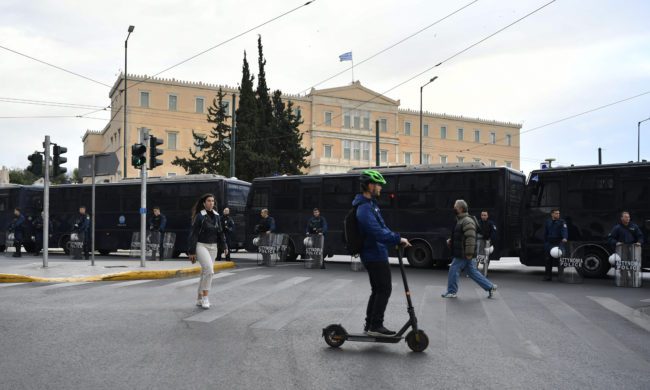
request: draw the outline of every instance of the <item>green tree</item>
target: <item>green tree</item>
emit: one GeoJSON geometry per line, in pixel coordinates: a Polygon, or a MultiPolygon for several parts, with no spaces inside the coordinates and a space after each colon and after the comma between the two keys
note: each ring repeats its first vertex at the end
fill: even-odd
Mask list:
{"type": "Polygon", "coordinates": [[[299,125],[303,123],[299,113],[295,116],[293,108],[293,103],[290,99],[286,105],[282,100],[282,94],[280,90],[276,90],[273,95],[272,102],[273,100],[274,117],[272,130],[274,136],[270,142],[276,145],[275,149],[278,151],[278,157],[277,172],[281,174],[302,174],[301,169],[310,167],[306,159],[311,153],[313,149],[307,149],[302,147],[303,134],[299,131],[299,125]]]}
{"type": "Polygon", "coordinates": [[[9,172],[10,183],[25,185],[30,185],[34,183],[38,178],[33,174],[25,169],[11,169],[9,172]]]}
{"type": "Polygon", "coordinates": [[[181,166],[188,174],[211,173],[217,173],[225,176],[229,174],[230,164],[230,151],[229,138],[231,134],[231,126],[226,123],[230,117],[224,109],[224,101],[225,94],[220,87],[216,97],[213,100],[212,106],[208,107],[207,121],[215,125],[207,137],[192,132],[194,145],[197,150],[189,149],[190,158],[182,158],[176,157],[172,162],[173,165],[181,166]]]}
{"type": "Polygon", "coordinates": [[[80,176],[78,167],[73,169],[73,170],[71,179],[72,183],[81,183],[83,182],[83,178],[80,176]]]}

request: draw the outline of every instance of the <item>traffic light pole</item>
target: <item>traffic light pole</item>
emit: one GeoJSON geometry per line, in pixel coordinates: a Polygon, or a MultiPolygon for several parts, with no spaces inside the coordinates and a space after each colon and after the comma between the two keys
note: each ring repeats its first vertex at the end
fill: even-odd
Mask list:
{"type": "MultiPolygon", "coordinates": [[[[147,164],[142,164],[141,168],[141,197],[140,220],[141,224],[140,233],[140,240],[141,252],[140,257],[141,267],[145,267],[146,253],[146,188],[147,168],[147,164]]],[[[149,136],[148,134],[143,134],[143,141],[145,145],[148,140],[149,136]]]]}
{"type": "Polygon", "coordinates": [[[43,227],[43,268],[48,268],[49,236],[49,170],[50,148],[50,136],[45,136],[45,140],[43,144],[44,148],[44,194],[43,227]]]}

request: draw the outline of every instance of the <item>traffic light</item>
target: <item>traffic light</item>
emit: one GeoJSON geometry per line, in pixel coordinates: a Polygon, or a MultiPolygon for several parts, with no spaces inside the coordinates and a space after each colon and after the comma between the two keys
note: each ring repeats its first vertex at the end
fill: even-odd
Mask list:
{"type": "Polygon", "coordinates": [[[147,160],[146,155],[147,148],[145,144],[140,143],[132,144],[132,166],[136,168],[140,168],[145,164],[147,160]]]}
{"type": "Polygon", "coordinates": [[[67,153],[67,148],[58,145],[54,145],[53,150],[53,172],[52,176],[55,177],[59,175],[67,172],[67,168],[60,166],[67,162],[67,158],[60,155],[67,153]]]}
{"type": "Polygon", "coordinates": [[[149,136],[149,169],[154,169],[155,167],[163,165],[163,160],[156,158],[164,153],[164,151],[156,147],[163,144],[163,140],[153,136],[149,136]]]}
{"type": "Polygon", "coordinates": [[[32,173],[36,176],[40,177],[43,173],[43,159],[42,155],[38,152],[34,152],[34,153],[28,156],[28,159],[31,163],[27,170],[32,173]]]}

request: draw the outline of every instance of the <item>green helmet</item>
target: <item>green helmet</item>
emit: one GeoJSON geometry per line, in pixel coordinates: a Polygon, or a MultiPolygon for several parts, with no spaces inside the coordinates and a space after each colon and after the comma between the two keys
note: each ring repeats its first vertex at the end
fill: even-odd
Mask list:
{"type": "Polygon", "coordinates": [[[384,178],[381,173],[376,170],[371,169],[367,169],[362,172],[360,178],[361,183],[365,185],[372,183],[384,185],[386,184],[386,180],[384,178]]]}

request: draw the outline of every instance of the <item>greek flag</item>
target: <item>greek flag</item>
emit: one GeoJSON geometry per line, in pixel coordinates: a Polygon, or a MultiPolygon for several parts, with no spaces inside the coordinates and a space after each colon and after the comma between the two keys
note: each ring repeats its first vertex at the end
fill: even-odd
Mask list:
{"type": "Polygon", "coordinates": [[[340,62],[345,61],[352,61],[352,52],[349,52],[339,55],[340,62]]]}

